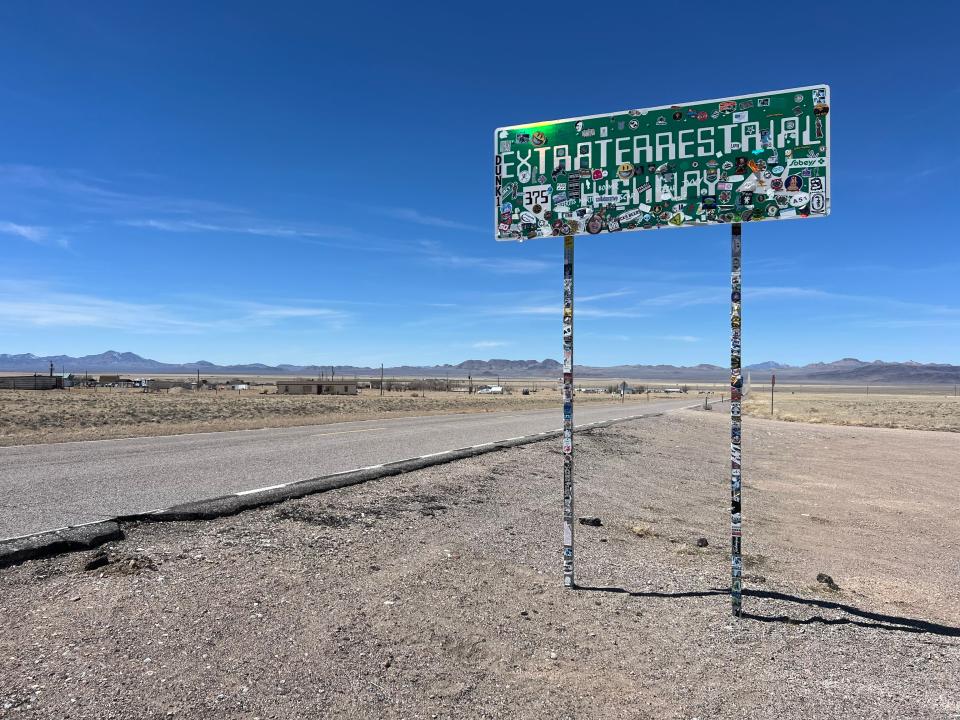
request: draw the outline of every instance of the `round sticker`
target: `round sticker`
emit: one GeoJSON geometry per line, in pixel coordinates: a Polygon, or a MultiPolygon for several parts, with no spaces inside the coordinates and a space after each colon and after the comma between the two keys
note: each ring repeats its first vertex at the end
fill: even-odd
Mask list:
{"type": "Polygon", "coordinates": [[[771,186],[773,190],[777,191],[781,191],[783,188],[783,181],[779,178],[774,178],[771,182],[771,186]]]}
{"type": "Polygon", "coordinates": [[[587,221],[586,226],[587,232],[591,234],[597,234],[601,232],[603,223],[602,218],[598,215],[594,215],[587,221]]]}
{"type": "Polygon", "coordinates": [[[630,129],[637,129],[639,126],[639,121],[635,119],[630,119],[629,124],[630,129]]]}
{"type": "Polygon", "coordinates": [[[803,186],[803,180],[801,176],[797,175],[790,175],[785,182],[784,185],[785,190],[789,192],[799,192],[803,186]]]}
{"type": "Polygon", "coordinates": [[[525,184],[529,182],[531,178],[531,171],[528,169],[522,169],[518,171],[518,178],[520,182],[525,184]]]}
{"type": "Polygon", "coordinates": [[[541,146],[547,143],[547,138],[545,134],[541,131],[535,131],[532,136],[532,144],[535,146],[541,146]]]}
{"type": "Polygon", "coordinates": [[[617,173],[618,177],[622,180],[628,180],[634,176],[635,172],[634,166],[630,163],[624,163],[619,165],[617,173]]]}

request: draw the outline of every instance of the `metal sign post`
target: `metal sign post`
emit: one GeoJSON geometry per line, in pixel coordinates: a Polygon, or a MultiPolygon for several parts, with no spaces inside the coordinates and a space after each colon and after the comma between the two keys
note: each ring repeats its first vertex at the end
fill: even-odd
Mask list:
{"type": "Polygon", "coordinates": [[[774,391],[776,379],[775,374],[771,374],[771,420],[774,415],[774,391]]]}
{"type": "Polygon", "coordinates": [[[563,430],[563,562],[564,586],[570,588],[575,587],[574,565],[574,494],[573,459],[573,292],[574,237],[567,235],[564,239],[563,304],[563,415],[564,419],[563,430]]]}
{"type": "Polygon", "coordinates": [[[731,592],[732,614],[740,617],[742,600],[741,507],[742,472],[741,467],[741,402],[742,398],[741,349],[741,224],[735,222],[732,226],[731,259],[731,401],[730,409],[731,421],[731,592]]]}

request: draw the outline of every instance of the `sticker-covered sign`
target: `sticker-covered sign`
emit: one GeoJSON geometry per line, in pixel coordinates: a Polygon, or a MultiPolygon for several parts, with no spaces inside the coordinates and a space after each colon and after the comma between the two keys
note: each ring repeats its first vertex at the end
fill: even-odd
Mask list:
{"type": "Polygon", "coordinates": [[[829,156],[829,86],[821,85],[728,98],[503,128],[495,131],[496,239],[517,240],[555,235],[576,235],[709,224],[816,217],[830,213],[829,156]]]}

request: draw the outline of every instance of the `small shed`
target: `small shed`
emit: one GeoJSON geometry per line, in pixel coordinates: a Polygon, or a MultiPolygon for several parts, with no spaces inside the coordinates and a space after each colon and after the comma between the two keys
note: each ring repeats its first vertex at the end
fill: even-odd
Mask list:
{"type": "Polygon", "coordinates": [[[358,395],[358,381],[340,380],[277,380],[277,394],[314,395],[358,395]]]}
{"type": "Polygon", "coordinates": [[[60,376],[34,375],[25,375],[23,376],[10,376],[0,377],[0,389],[31,390],[36,390],[59,389],[64,387],[64,378],[60,376]]]}

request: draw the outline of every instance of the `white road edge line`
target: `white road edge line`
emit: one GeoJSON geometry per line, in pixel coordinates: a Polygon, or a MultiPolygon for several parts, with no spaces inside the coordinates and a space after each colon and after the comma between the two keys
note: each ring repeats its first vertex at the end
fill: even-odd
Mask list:
{"type": "Polygon", "coordinates": [[[241,496],[258,493],[281,488],[285,487],[290,483],[282,483],[275,485],[269,486],[248,490],[236,492],[235,495],[237,496],[241,496]]]}

